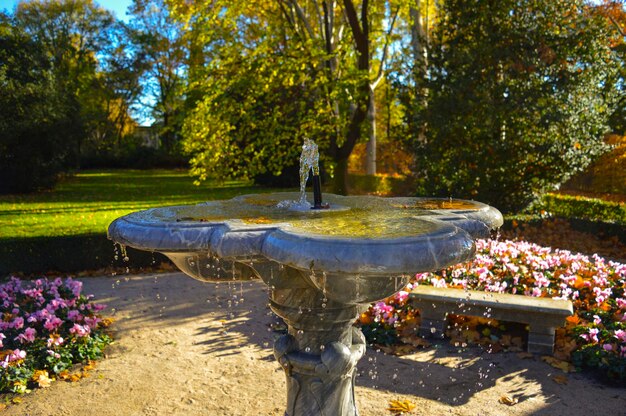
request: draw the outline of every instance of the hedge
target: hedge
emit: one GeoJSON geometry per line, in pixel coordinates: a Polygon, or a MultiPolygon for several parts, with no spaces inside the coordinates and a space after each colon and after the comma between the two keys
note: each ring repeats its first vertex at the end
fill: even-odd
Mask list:
{"type": "Polygon", "coordinates": [[[557,217],[587,219],[589,220],[626,225],[626,203],[609,201],[600,199],[577,196],[558,194],[546,194],[538,205],[534,210],[541,210],[546,211],[548,215],[557,217]]]}

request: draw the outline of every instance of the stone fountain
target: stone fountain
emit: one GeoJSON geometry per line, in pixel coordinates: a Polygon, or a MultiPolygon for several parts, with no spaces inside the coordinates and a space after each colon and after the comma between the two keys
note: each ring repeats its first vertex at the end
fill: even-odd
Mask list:
{"type": "Polygon", "coordinates": [[[471,259],[474,254],[474,239],[489,236],[490,231],[502,225],[502,216],[496,209],[475,201],[423,198],[385,198],[369,196],[352,196],[324,195],[326,203],[322,203],[317,165],[317,146],[308,140],[303,147],[301,178],[306,183],[309,172],[313,171],[314,195],[302,193],[277,193],[240,196],[230,200],[207,202],[199,205],[156,208],[130,214],[114,221],[109,227],[109,237],[121,245],[165,254],[187,275],[203,281],[229,281],[259,278],[269,286],[270,308],[288,324],[288,333],[275,341],[274,352],[287,377],[287,416],[358,416],[354,396],[356,365],[365,352],[365,340],[360,330],[353,325],[358,315],[367,309],[370,303],[392,295],[408,283],[410,274],[437,270],[471,259]],[[313,196],[314,206],[307,203],[313,196]]]}

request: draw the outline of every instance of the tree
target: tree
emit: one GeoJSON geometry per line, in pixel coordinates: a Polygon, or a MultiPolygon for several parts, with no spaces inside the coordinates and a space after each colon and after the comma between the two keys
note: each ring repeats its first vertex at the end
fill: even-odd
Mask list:
{"type": "Polygon", "coordinates": [[[144,90],[141,81],[143,75],[148,69],[148,65],[141,49],[135,44],[128,41],[136,36],[133,30],[122,22],[117,22],[112,26],[109,36],[109,41],[100,52],[102,56],[100,62],[102,83],[99,93],[93,97],[99,100],[104,110],[99,130],[100,135],[95,144],[99,150],[112,151],[118,154],[123,147],[121,142],[133,133],[137,123],[130,115],[134,112],[139,112],[138,104],[144,90]]]}
{"type": "Polygon", "coordinates": [[[304,136],[315,139],[323,153],[323,159],[335,178],[335,192],[345,193],[348,159],[356,143],[364,139],[374,120],[373,91],[385,75],[388,56],[392,50],[394,24],[403,11],[408,14],[407,2],[394,1],[378,2],[344,0],[339,2],[333,0],[315,1],[281,0],[276,2],[218,1],[193,5],[173,3],[177,14],[191,27],[202,33],[193,36],[203,44],[206,72],[196,83],[208,92],[186,119],[184,133],[187,150],[191,153],[195,173],[201,176],[228,176],[240,174],[251,176],[268,171],[278,174],[293,161],[304,136]],[[240,99],[241,113],[228,106],[233,88],[247,89],[245,97],[240,99]],[[238,160],[237,155],[250,155],[260,163],[238,160]],[[278,110],[267,118],[269,105],[278,110]],[[249,128],[258,129],[258,134],[251,135],[249,128]],[[290,115],[288,119],[281,119],[285,113],[290,115]]]}
{"type": "Polygon", "coordinates": [[[429,194],[480,199],[507,212],[522,208],[543,192],[554,189],[572,174],[582,169],[606,149],[601,139],[612,111],[614,90],[605,83],[615,72],[615,57],[605,41],[610,34],[606,23],[580,1],[525,0],[472,1],[448,0],[442,4],[440,20],[432,32],[428,84],[428,105],[419,113],[418,121],[428,126],[425,136],[413,135],[420,176],[420,191],[429,194]]]}
{"type": "Polygon", "coordinates": [[[175,152],[180,135],[181,126],[184,115],[184,87],[186,78],[188,50],[183,37],[183,26],[171,16],[168,6],[164,0],[134,0],[130,8],[132,18],[129,25],[132,30],[132,40],[143,56],[146,67],[142,77],[142,83],[147,94],[142,105],[147,109],[148,116],[154,118],[159,126],[161,141],[165,150],[170,153],[175,152]]]}
{"type": "Polygon", "coordinates": [[[71,122],[71,113],[64,96],[60,94],[54,72],[47,55],[47,48],[21,29],[10,16],[0,13],[0,109],[0,179],[0,193],[28,192],[53,185],[59,173],[67,167],[70,151],[70,144],[67,140],[64,133],[71,122]]]}
{"type": "Polygon", "coordinates": [[[89,136],[95,134],[99,119],[106,118],[100,101],[93,97],[102,90],[102,78],[99,74],[97,53],[103,49],[108,40],[109,30],[114,22],[111,13],[100,7],[91,0],[33,0],[28,2],[23,1],[18,4],[15,14],[15,22],[19,26],[42,46],[49,59],[59,93],[65,97],[66,106],[70,108],[71,119],[64,132],[67,140],[73,144],[71,155],[75,166],[79,166],[84,143],[89,136]]]}
{"type": "Polygon", "coordinates": [[[622,135],[626,134],[626,12],[623,0],[603,0],[600,4],[596,2],[592,3],[592,11],[601,15],[614,30],[612,36],[608,37],[607,41],[612,49],[618,57],[618,67],[614,79],[607,80],[607,84],[612,85],[619,91],[617,104],[609,122],[612,131],[622,135]]]}

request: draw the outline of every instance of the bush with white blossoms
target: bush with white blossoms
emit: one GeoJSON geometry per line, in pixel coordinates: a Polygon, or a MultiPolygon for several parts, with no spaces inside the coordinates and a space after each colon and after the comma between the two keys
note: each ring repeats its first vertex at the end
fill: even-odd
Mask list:
{"type": "Polygon", "coordinates": [[[74,364],[88,362],[101,356],[104,348],[112,340],[104,332],[104,327],[109,323],[98,315],[106,306],[91,302],[92,296],[81,295],[82,283],[70,278],[63,280],[58,278],[51,281],[45,278],[32,281],[23,281],[15,277],[0,285],[0,392],[24,393],[31,387],[47,385],[56,378],[63,378],[74,364]]]}
{"type": "MultiPolygon", "coordinates": [[[[596,255],[588,256],[564,250],[557,250],[522,241],[477,240],[477,255],[472,261],[454,266],[438,272],[416,274],[414,284],[427,284],[439,287],[453,287],[484,291],[571,300],[574,306],[575,315],[567,319],[566,328],[560,334],[571,340],[572,350],[567,352],[574,364],[580,368],[585,367],[597,369],[614,379],[626,382],[626,265],[604,259],[596,255]]],[[[365,323],[369,324],[367,317],[373,317],[387,326],[399,327],[403,325],[401,316],[388,310],[387,305],[396,310],[399,303],[403,315],[414,316],[403,302],[398,302],[397,295],[377,304],[366,314],[365,323]]]]}

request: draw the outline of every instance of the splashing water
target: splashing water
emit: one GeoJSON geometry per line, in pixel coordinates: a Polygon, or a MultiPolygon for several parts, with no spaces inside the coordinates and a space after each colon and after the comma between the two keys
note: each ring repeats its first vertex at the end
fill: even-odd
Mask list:
{"type": "Polygon", "coordinates": [[[299,203],[302,205],[307,204],[305,188],[306,190],[306,184],[311,170],[313,171],[313,175],[319,175],[319,153],[317,144],[305,137],[300,158],[300,199],[299,203]]]}

